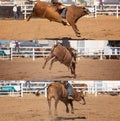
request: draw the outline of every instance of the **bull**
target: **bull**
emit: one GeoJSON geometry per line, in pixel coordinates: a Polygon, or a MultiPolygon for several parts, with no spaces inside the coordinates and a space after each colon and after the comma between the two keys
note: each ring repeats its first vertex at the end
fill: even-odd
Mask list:
{"type": "MultiPolygon", "coordinates": [[[[49,114],[51,114],[51,103],[52,97],[55,101],[55,115],[57,115],[57,107],[59,100],[63,102],[65,104],[66,108],[66,112],[69,113],[69,109],[68,105],[70,104],[71,108],[71,113],[74,113],[74,110],[73,101],[78,101],[82,104],[85,105],[86,103],[84,96],[85,95],[81,92],[77,92],[73,87],[72,90],[72,95],[73,99],[71,100],[72,99],[68,99],[68,94],[67,90],[68,91],[64,84],[65,83],[58,82],[54,82],[56,83],[50,83],[52,84],[48,85],[47,90],[47,98],[49,109],[49,114]],[[82,103],[79,101],[83,101],[82,103]]],[[[37,96],[39,95],[39,91],[42,89],[38,89],[40,90],[37,90],[36,94],[37,96]]]]}
{"type": "Polygon", "coordinates": [[[48,61],[51,60],[51,63],[49,68],[51,71],[52,65],[53,63],[57,61],[61,62],[63,64],[69,68],[70,68],[71,72],[71,74],[75,75],[72,77],[76,78],[76,74],[75,70],[76,66],[76,57],[77,53],[75,49],[71,48],[68,48],[68,49],[60,44],[56,44],[56,46],[55,44],[52,50],[51,49],[51,54],[47,57],[45,62],[42,68],[44,69],[48,61]]]}
{"type": "Polygon", "coordinates": [[[27,19],[28,22],[32,16],[34,16],[42,18],[47,18],[48,20],[58,22],[63,24],[64,25],[68,25],[67,23],[68,22],[70,26],[71,26],[75,33],[77,37],[80,37],[80,34],[79,29],[78,29],[76,24],[79,19],[80,18],[84,16],[85,15],[89,14],[89,12],[85,7],[75,6],[77,5],[66,6],[67,8],[66,15],[65,19],[66,17],[67,22],[65,20],[64,21],[61,15],[61,12],[58,12],[56,7],[52,4],[47,2],[39,1],[38,0],[34,7],[32,13],[30,15],[27,19]]]}

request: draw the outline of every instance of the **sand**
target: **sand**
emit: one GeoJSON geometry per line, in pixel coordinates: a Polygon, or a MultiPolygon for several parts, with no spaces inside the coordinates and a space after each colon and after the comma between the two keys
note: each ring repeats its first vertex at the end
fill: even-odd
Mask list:
{"type": "Polygon", "coordinates": [[[76,79],[74,79],[67,67],[59,62],[55,62],[53,65],[52,69],[50,71],[49,68],[50,62],[48,62],[45,69],[42,69],[43,63],[45,62],[44,58],[38,58],[34,61],[33,62],[31,57],[31,59],[27,58],[15,58],[11,61],[7,60],[0,60],[0,79],[3,80],[43,80],[120,80],[120,61],[115,59],[108,60],[104,59],[103,60],[95,59],[83,59],[77,60],[76,71],[77,76],[76,79]]]}
{"type": "Polygon", "coordinates": [[[0,20],[0,40],[39,40],[46,39],[51,40],[56,39],[54,40],[63,39],[69,39],[75,40],[73,39],[80,40],[120,40],[120,26],[119,28],[120,22],[120,16],[117,20],[116,16],[115,16],[99,15],[101,16],[97,16],[97,18],[88,18],[84,17],[79,20],[77,24],[78,27],[81,33],[81,37],[76,37],[74,32],[70,26],[64,26],[61,24],[54,22],[50,22],[50,21],[46,19],[42,19],[38,18],[37,19],[33,18],[28,22],[25,20],[11,20],[7,19],[3,20],[0,20]]]}
{"type": "Polygon", "coordinates": [[[52,115],[49,115],[48,110],[48,106],[47,101],[45,97],[41,95],[42,96],[36,97],[35,95],[31,94],[26,94],[22,97],[0,97],[0,110],[1,108],[0,115],[0,121],[43,121],[120,121],[120,101],[120,96],[101,95],[96,96],[96,97],[93,95],[87,95],[85,99],[86,99],[86,105],[82,105],[77,102],[74,102],[74,114],[68,113],[65,112],[65,105],[61,102],[59,102],[58,107],[58,115],[56,116],[54,116],[54,100],[52,103],[52,115]]]}

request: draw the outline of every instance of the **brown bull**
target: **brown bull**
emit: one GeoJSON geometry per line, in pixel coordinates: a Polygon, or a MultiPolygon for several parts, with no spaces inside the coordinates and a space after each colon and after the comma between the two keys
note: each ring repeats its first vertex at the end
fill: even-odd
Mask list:
{"type": "Polygon", "coordinates": [[[48,61],[51,60],[51,63],[49,69],[53,68],[52,67],[52,64],[57,61],[58,61],[62,63],[67,66],[67,67],[71,69],[71,74],[75,75],[74,76],[75,79],[76,77],[75,69],[76,67],[76,50],[75,50],[72,48],[68,50],[67,48],[59,44],[56,44],[53,48],[50,55],[47,57],[45,62],[42,68],[44,69],[48,61]]]}
{"type": "MultiPolygon", "coordinates": [[[[47,18],[48,20],[58,22],[64,24],[62,25],[67,25],[67,22],[64,21],[61,15],[61,12],[58,12],[56,7],[52,4],[48,3],[49,2],[38,1],[35,5],[33,9],[33,11],[29,17],[28,17],[27,21],[29,21],[32,16],[36,16],[42,18],[47,18]]],[[[87,9],[84,7],[80,7],[73,5],[69,6],[67,6],[66,16],[66,20],[67,20],[70,26],[72,26],[73,29],[76,35],[76,36],[80,37],[80,33],[78,27],[77,29],[76,23],[80,17],[81,18],[83,16],[88,14],[89,13],[87,9]]]]}
{"type": "MultiPolygon", "coordinates": [[[[74,113],[73,101],[81,101],[82,99],[83,103],[81,104],[86,104],[85,97],[84,99],[84,94],[81,92],[77,92],[76,90],[72,89],[72,94],[73,100],[69,99],[68,98],[68,94],[67,89],[66,89],[64,84],[60,82],[57,82],[50,84],[47,89],[47,98],[49,109],[49,114],[51,114],[51,101],[53,97],[55,101],[55,114],[57,114],[57,107],[59,100],[61,101],[65,104],[66,108],[66,112],[69,113],[69,109],[68,106],[70,103],[71,107],[71,113],[74,113]]],[[[36,94],[37,95],[39,95],[39,89],[36,94]]]]}

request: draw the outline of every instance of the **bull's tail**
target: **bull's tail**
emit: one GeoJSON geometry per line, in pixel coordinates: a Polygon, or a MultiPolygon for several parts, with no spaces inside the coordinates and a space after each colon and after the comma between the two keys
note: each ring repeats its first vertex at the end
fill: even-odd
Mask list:
{"type": "Polygon", "coordinates": [[[36,96],[39,96],[40,95],[40,91],[43,90],[49,86],[47,85],[46,87],[37,89],[35,93],[36,96]]]}

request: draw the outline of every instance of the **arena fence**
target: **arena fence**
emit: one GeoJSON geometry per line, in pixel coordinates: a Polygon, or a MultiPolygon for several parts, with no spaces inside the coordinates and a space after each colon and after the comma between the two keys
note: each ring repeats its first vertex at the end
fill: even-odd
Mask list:
{"type": "MultiPolygon", "coordinates": [[[[0,96],[22,96],[20,97],[24,96],[25,93],[34,93],[39,89],[43,89],[40,92],[40,94],[44,94],[46,98],[47,94],[47,88],[44,88],[48,85],[53,82],[55,81],[27,81],[23,80],[21,81],[5,81],[1,83],[0,81],[0,96]]],[[[83,80],[85,81],[68,81],[72,84],[76,84],[79,86],[72,87],[77,89],[77,91],[80,91],[82,89],[84,93],[88,94],[92,94],[96,96],[99,94],[103,94],[116,95],[120,94],[120,81],[98,81],[100,80],[94,81],[87,81],[83,80]],[[79,84],[87,84],[87,90],[86,87],[80,87],[79,84]]]]}
{"type": "MultiPolygon", "coordinates": [[[[104,15],[115,15],[118,19],[120,12],[120,5],[118,4],[113,5],[115,4],[108,4],[110,5],[105,4],[102,6],[97,5],[93,6],[87,6],[88,10],[89,8],[90,14],[85,17],[98,17],[96,16],[101,14],[104,15]]],[[[22,14],[24,19],[26,19],[28,15],[32,12],[33,7],[35,3],[30,3],[32,4],[28,3],[27,4],[24,2],[18,2],[17,4],[20,9],[19,13],[22,14]]],[[[7,8],[14,6],[13,5],[16,3],[12,2],[0,2],[0,7],[7,6],[7,8]]],[[[2,11],[4,12],[0,11],[3,13],[5,13],[5,10],[2,11]]],[[[13,10],[10,8],[11,12],[13,10]]],[[[7,16],[9,16],[8,14],[7,16]]],[[[12,13],[11,14],[12,16],[12,13]]]]}
{"type": "Polygon", "coordinates": [[[11,81],[7,82],[8,81],[4,81],[4,83],[0,83],[0,96],[18,96],[23,97],[23,83],[17,82],[11,83],[11,81]]]}
{"type": "Polygon", "coordinates": [[[115,5],[113,4],[109,5],[111,4],[107,5],[99,6],[94,6],[94,11],[95,15],[93,16],[97,17],[97,15],[115,15],[118,19],[120,12],[120,5],[115,5]]]}
{"type": "MultiPolygon", "coordinates": [[[[41,57],[45,57],[49,56],[49,55],[51,51],[52,47],[21,47],[17,48],[6,48],[0,49],[0,59],[7,60],[5,59],[13,60],[14,57],[32,58],[33,62],[35,59],[36,58],[41,57]]],[[[78,47],[77,51],[78,53],[77,58],[78,56],[78,60],[82,57],[89,57],[95,59],[101,59],[101,60],[105,58],[107,59],[114,58],[120,59],[120,47],[113,47],[97,48],[90,48],[82,47],[78,47]]]]}
{"type": "Polygon", "coordinates": [[[114,56],[115,57],[116,56],[119,60],[120,54],[120,47],[111,47],[99,48],[95,48],[91,47],[93,48],[88,48],[78,47],[77,52],[78,50],[78,57],[91,57],[95,59],[98,58],[102,60],[104,58],[109,59],[113,57],[114,56]]]}

